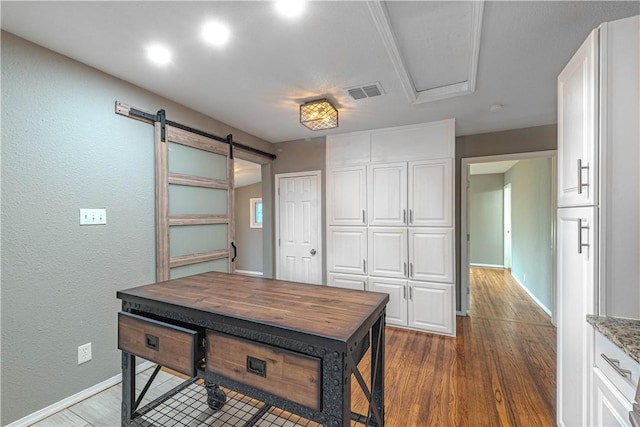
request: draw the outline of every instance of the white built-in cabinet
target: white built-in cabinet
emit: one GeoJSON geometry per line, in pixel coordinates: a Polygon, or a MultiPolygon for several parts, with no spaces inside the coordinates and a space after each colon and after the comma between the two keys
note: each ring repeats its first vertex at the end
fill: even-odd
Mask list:
{"type": "Polygon", "coordinates": [[[438,122],[327,137],[327,278],[330,286],[388,293],[390,300],[386,309],[386,321],[390,325],[455,336],[455,318],[453,196],[454,120],[438,122]]]}
{"type": "Polygon", "coordinates": [[[586,322],[586,314],[640,318],[640,174],[640,128],[638,124],[640,107],[640,15],[600,25],[592,32],[571,59],[558,77],[558,169],[556,241],[557,386],[557,425],[562,426],[585,425],[626,425],[627,417],[614,392],[607,385],[600,370],[593,368],[602,362],[594,349],[593,330],[586,322]]]}

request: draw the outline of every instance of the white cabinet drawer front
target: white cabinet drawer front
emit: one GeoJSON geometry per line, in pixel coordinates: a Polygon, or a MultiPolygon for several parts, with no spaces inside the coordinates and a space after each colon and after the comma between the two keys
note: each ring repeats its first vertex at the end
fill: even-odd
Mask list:
{"type": "Polygon", "coordinates": [[[406,225],[407,221],[407,163],[393,163],[395,164],[369,165],[369,225],[398,226],[406,225]]]}
{"type": "Polygon", "coordinates": [[[409,229],[409,258],[410,262],[409,273],[409,278],[415,280],[433,281],[447,283],[453,283],[453,262],[454,258],[453,247],[453,229],[443,228],[436,228],[422,229],[409,229]]]}
{"type": "Polygon", "coordinates": [[[386,307],[386,324],[405,326],[407,325],[407,282],[404,280],[381,278],[375,278],[369,277],[369,291],[388,293],[390,299],[386,307]]]}
{"type": "Polygon", "coordinates": [[[453,226],[453,159],[435,160],[409,163],[409,170],[408,189],[409,225],[416,226],[428,226],[449,227],[453,226]]]}
{"type": "Polygon", "coordinates": [[[359,274],[367,274],[367,228],[361,228],[331,227],[328,231],[327,242],[328,240],[328,269],[332,272],[338,272],[359,274]]]}
{"type": "Polygon", "coordinates": [[[327,179],[328,217],[329,225],[366,225],[366,166],[336,169],[329,171],[327,179]]]}
{"type": "Polygon", "coordinates": [[[597,331],[595,333],[595,351],[594,360],[595,364],[601,371],[604,376],[624,395],[627,400],[632,401],[635,399],[635,394],[640,373],[640,365],[601,333],[597,331]],[[629,371],[623,373],[617,372],[614,366],[618,366],[620,370],[629,371]]]}
{"type": "Polygon", "coordinates": [[[613,427],[626,427],[631,425],[628,417],[628,413],[632,408],[631,402],[627,401],[607,379],[599,368],[593,368],[593,397],[591,420],[590,425],[594,426],[613,427]]]}
{"type": "Polygon", "coordinates": [[[453,285],[448,285],[436,283],[409,282],[409,283],[409,326],[415,328],[448,335],[454,335],[454,330],[455,314],[453,296],[453,285]]]}
{"type": "Polygon", "coordinates": [[[328,286],[364,291],[366,288],[367,277],[365,276],[328,273],[328,286]]]}
{"type": "Polygon", "coordinates": [[[392,128],[375,130],[371,132],[371,162],[385,162],[407,160],[418,158],[442,158],[454,156],[455,131],[455,124],[454,119],[435,122],[392,128]]]}
{"type": "Polygon", "coordinates": [[[408,274],[407,247],[407,230],[400,228],[369,228],[369,234],[368,238],[369,242],[369,265],[368,274],[378,276],[401,278],[406,278],[408,274]]]}

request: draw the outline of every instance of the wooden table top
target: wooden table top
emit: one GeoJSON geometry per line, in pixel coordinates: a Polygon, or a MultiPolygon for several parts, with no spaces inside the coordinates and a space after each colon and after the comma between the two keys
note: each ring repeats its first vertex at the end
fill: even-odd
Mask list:
{"type": "Polygon", "coordinates": [[[259,323],[347,342],[360,326],[381,310],[389,300],[389,296],[384,293],[357,291],[325,286],[312,285],[225,273],[211,272],[119,291],[117,297],[124,300],[135,297],[259,323]]]}

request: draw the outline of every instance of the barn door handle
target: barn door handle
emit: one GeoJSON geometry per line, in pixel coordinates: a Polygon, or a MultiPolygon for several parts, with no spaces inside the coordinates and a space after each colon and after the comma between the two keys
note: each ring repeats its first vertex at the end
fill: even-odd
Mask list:
{"type": "Polygon", "coordinates": [[[231,242],[231,245],[233,249],[233,256],[231,260],[231,262],[234,262],[237,257],[237,248],[235,244],[235,242],[231,242]]]}

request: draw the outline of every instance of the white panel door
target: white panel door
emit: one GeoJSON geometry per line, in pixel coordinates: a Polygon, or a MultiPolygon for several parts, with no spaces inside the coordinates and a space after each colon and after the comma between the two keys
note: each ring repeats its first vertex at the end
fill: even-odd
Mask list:
{"type": "Polygon", "coordinates": [[[346,225],[359,226],[366,225],[366,166],[355,167],[335,169],[329,171],[327,177],[327,207],[328,225],[346,225]]]}
{"type": "Polygon", "coordinates": [[[416,228],[414,229],[409,229],[409,278],[415,280],[432,281],[448,283],[453,283],[453,269],[454,259],[453,242],[454,236],[453,229],[449,228],[416,228]]]}
{"type": "Polygon", "coordinates": [[[331,272],[336,272],[358,274],[367,274],[367,229],[364,227],[329,227],[327,234],[327,254],[328,258],[327,263],[328,270],[331,272]]]}
{"type": "Polygon", "coordinates": [[[369,264],[368,274],[370,275],[397,278],[406,278],[408,274],[407,249],[407,232],[406,228],[390,228],[369,228],[368,232],[369,250],[368,260],[369,264]]]}
{"type": "Polygon", "coordinates": [[[389,295],[389,301],[386,307],[386,324],[406,326],[408,318],[407,301],[407,282],[404,280],[370,277],[368,287],[370,291],[386,293],[389,295]]]}
{"type": "Polygon", "coordinates": [[[597,314],[595,304],[595,272],[598,243],[597,241],[596,208],[592,207],[558,209],[557,214],[557,332],[557,425],[572,426],[580,426],[587,425],[588,396],[590,387],[589,380],[591,376],[592,328],[585,320],[587,314],[597,314]]]}
{"type": "Polygon", "coordinates": [[[357,290],[363,291],[366,290],[367,277],[354,275],[329,273],[328,276],[328,286],[357,290]]]}
{"type": "Polygon", "coordinates": [[[453,223],[453,159],[440,159],[427,161],[410,162],[408,166],[408,191],[409,225],[416,226],[428,226],[451,227],[453,223]]]}
{"type": "Polygon", "coordinates": [[[452,284],[431,283],[409,281],[409,301],[408,305],[409,315],[409,326],[418,329],[440,334],[455,335],[455,314],[453,297],[454,293],[452,284]]]}
{"type": "Polygon", "coordinates": [[[407,224],[407,163],[393,163],[391,164],[378,164],[369,166],[369,225],[378,226],[402,226],[407,224]]]}
{"type": "Polygon", "coordinates": [[[317,284],[321,284],[322,279],[320,249],[320,205],[319,175],[307,175],[304,176],[278,177],[278,233],[279,253],[277,278],[290,281],[317,284]]]}
{"type": "Polygon", "coordinates": [[[598,189],[597,183],[598,175],[597,151],[598,117],[599,110],[598,106],[598,29],[595,29],[575,54],[558,77],[558,207],[596,205],[598,189]]]}

